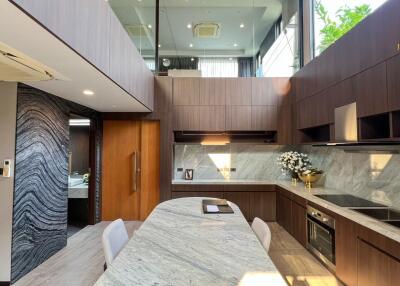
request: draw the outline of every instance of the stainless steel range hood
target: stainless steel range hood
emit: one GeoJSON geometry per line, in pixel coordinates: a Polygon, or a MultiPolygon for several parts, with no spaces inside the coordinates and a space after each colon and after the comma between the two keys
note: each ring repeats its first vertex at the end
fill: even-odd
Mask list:
{"type": "Polygon", "coordinates": [[[358,131],[357,108],[356,102],[336,108],[334,112],[335,114],[335,139],[334,143],[317,144],[312,146],[320,147],[323,146],[328,146],[340,148],[346,151],[352,152],[373,153],[400,153],[400,142],[396,141],[358,141],[358,131]]]}

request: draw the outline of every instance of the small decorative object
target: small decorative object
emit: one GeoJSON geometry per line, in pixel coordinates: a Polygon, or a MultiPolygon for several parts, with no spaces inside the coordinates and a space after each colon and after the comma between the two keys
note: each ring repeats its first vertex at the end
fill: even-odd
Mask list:
{"type": "Polygon", "coordinates": [[[89,184],[89,179],[90,175],[91,174],[87,173],[83,175],[83,183],[85,184],[89,184]]]}
{"type": "Polygon", "coordinates": [[[294,185],[296,185],[298,180],[299,176],[298,174],[303,172],[307,170],[310,165],[311,167],[311,163],[307,155],[303,153],[301,153],[294,151],[290,151],[284,153],[279,156],[277,160],[279,165],[281,166],[281,171],[285,173],[289,173],[292,179],[293,186],[294,185]]]}
{"type": "Polygon", "coordinates": [[[193,180],[193,176],[194,170],[192,169],[185,169],[185,180],[193,180]]]}
{"type": "Polygon", "coordinates": [[[323,173],[323,171],[315,168],[310,168],[306,170],[299,175],[300,179],[305,183],[306,188],[310,189],[311,187],[312,189],[312,184],[318,181],[321,177],[323,173]]]}

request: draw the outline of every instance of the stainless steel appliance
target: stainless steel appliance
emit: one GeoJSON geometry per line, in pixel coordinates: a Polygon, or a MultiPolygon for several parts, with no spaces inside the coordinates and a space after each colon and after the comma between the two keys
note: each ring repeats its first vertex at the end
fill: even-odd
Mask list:
{"type": "Polygon", "coordinates": [[[307,246],[310,251],[315,255],[329,268],[333,271],[335,271],[335,228],[335,220],[330,216],[310,206],[307,206],[307,221],[308,239],[307,246]]]}

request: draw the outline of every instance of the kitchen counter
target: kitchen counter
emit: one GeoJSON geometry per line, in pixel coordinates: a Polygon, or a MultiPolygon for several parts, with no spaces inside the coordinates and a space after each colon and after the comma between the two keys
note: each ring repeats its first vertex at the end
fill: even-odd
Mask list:
{"type": "Polygon", "coordinates": [[[239,286],[258,285],[282,286],[286,284],[268,255],[253,232],[237,206],[232,203],[234,214],[203,214],[201,206],[201,198],[184,198],[167,201],[158,205],[114,261],[94,285],[172,285],[176,286],[225,285],[239,286]]]}
{"type": "Polygon", "coordinates": [[[395,241],[400,243],[400,229],[349,209],[350,208],[341,207],[317,197],[314,195],[321,194],[345,194],[343,191],[320,187],[310,189],[306,189],[303,183],[299,182],[297,186],[293,186],[290,181],[284,181],[240,180],[195,180],[191,181],[179,180],[173,180],[172,184],[176,185],[193,184],[207,184],[211,185],[216,184],[235,184],[250,185],[254,184],[263,185],[276,185],[289,191],[298,196],[302,197],[308,201],[327,209],[339,215],[366,227],[395,241]]]}

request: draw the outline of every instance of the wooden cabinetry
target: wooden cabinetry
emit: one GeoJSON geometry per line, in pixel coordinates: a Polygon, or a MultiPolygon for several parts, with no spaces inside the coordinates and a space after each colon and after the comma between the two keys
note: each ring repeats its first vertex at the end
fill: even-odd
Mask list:
{"type": "Polygon", "coordinates": [[[251,102],[252,96],[252,83],[251,78],[225,78],[226,88],[226,105],[231,106],[245,106],[247,105],[249,106],[253,103],[251,102]]]}
{"type": "Polygon", "coordinates": [[[400,261],[389,254],[382,251],[375,246],[361,239],[357,239],[357,266],[358,286],[395,286],[399,284],[400,278],[400,261]]]}
{"type": "Polygon", "coordinates": [[[307,245],[307,231],[306,212],[306,208],[305,206],[294,201],[292,201],[292,234],[305,248],[307,245]]]}
{"type": "Polygon", "coordinates": [[[199,106],[199,128],[197,129],[204,131],[224,131],[225,129],[225,106],[199,106]]]}
{"type": "Polygon", "coordinates": [[[185,106],[190,105],[200,105],[200,78],[174,78],[173,83],[173,105],[178,106],[176,105],[181,105],[185,106]]]}
{"type": "Polygon", "coordinates": [[[277,130],[277,106],[252,106],[251,109],[251,130],[258,131],[270,131],[277,130]]]}
{"type": "Polygon", "coordinates": [[[199,101],[200,105],[211,106],[225,106],[225,99],[226,93],[225,91],[226,87],[225,78],[201,78],[200,81],[199,94],[200,98],[199,101]]]}
{"type": "Polygon", "coordinates": [[[271,185],[208,185],[184,184],[182,185],[172,185],[172,198],[191,197],[197,197],[201,196],[223,198],[237,204],[243,214],[248,221],[252,221],[256,216],[266,221],[275,221],[276,217],[276,198],[275,187],[271,185]]]}
{"type": "Polygon", "coordinates": [[[226,124],[225,126],[227,131],[240,131],[251,130],[252,126],[252,113],[251,115],[252,107],[250,106],[226,106],[226,124]]]}
{"type": "Polygon", "coordinates": [[[399,77],[400,71],[400,55],[390,59],[387,63],[387,74],[388,96],[388,106],[390,111],[400,110],[400,81],[398,77],[399,77]]]}
{"type": "Polygon", "coordinates": [[[336,274],[338,278],[348,286],[357,286],[357,225],[353,222],[347,219],[337,215],[336,220],[335,228],[336,254],[335,252],[336,260],[336,274]]]}
{"type": "Polygon", "coordinates": [[[288,197],[283,194],[282,189],[278,189],[280,190],[277,193],[277,222],[285,229],[290,233],[292,234],[292,200],[288,197]]]}
{"type": "Polygon", "coordinates": [[[174,130],[193,131],[199,130],[200,126],[200,110],[199,106],[174,106],[173,111],[174,109],[173,120],[173,126],[174,130]]]}
{"type": "Polygon", "coordinates": [[[311,127],[320,126],[328,124],[333,120],[333,116],[329,115],[331,109],[328,98],[328,93],[325,91],[319,93],[312,96],[306,98],[297,103],[297,119],[298,117],[297,125],[298,129],[310,128],[311,127]]]}
{"type": "Polygon", "coordinates": [[[356,98],[357,104],[357,113],[358,117],[362,117],[382,113],[387,112],[388,108],[387,88],[386,79],[386,63],[382,63],[357,75],[354,80],[354,93],[356,98]]]}

